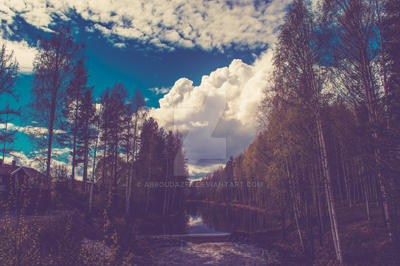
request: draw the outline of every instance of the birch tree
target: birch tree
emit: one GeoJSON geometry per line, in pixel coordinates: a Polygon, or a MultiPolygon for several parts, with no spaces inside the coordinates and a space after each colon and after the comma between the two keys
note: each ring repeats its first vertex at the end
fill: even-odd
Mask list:
{"type": "Polygon", "coordinates": [[[385,158],[389,165],[388,173],[391,179],[390,185],[392,189],[391,191],[390,200],[391,206],[394,213],[393,217],[394,233],[394,239],[398,242],[400,242],[400,181],[398,177],[399,167],[399,160],[396,155],[399,153],[400,141],[400,59],[400,2],[396,0],[384,0],[383,5],[384,14],[382,17],[384,46],[383,48],[387,66],[386,65],[387,77],[387,114],[390,125],[388,131],[386,144],[388,149],[387,155],[385,158]]]}
{"type": "Polygon", "coordinates": [[[385,166],[385,151],[382,146],[383,136],[389,125],[389,120],[385,119],[386,115],[384,110],[388,108],[385,94],[388,94],[386,65],[383,56],[382,26],[381,17],[383,14],[377,2],[370,0],[353,0],[349,1],[339,0],[326,0],[324,10],[329,22],[337,29],[336,35],[340,41],[336,48],[336,65],[340,73],[341,84],[357,109],[365,105],[368,119],[368,131],[372,139],[368,143],[373,149],[371,161],[375,164],[375,168],[376,179],[379,185],[383,214],[386,227],[388,230],[389,239],[392,237],[392,223],[389,205],[388,178],[384,170],[385,166]],[[383,73],[377,73],[375,69],[376,61],[380,62],[383,73]],[[382,79],[383,89],[379,84],[377,77],[383,75],[382,79]],[[377,56],[380,52],[381,56],[377,56]]]}
{"type": "Polygon", "coordinates": [[[294,2],[279,33],[277,49],[276,48],[275,67],[281,68],[281,84],[281,88],[285,89],[284,94],[280,91],[277,93],[291,105],[296,105],[302,108],[303,112],[312,115],[315,125],[315,133],[314,137],[318,148],[318,155],[321,164],[320,167],[324,178],[325,194],[330,221],[330,227],[337,260],[342,264],[343,258],[339,235],[335,203],[333,196],[331,172],[328,157],[327,141],[325,135],[321,112],[322,108],[325,103],[322,93],[323,75],[319,65],[320,61],[320,56],[317,43],[314,37],[316,25],[313,16],[304,1],[299,0],[294,2]]]}
{"type": "Polygon", "coordinates": [[[126,179],[126,196],[125,194],[126,202],[126,215],[129,216],[130,215],[133,180],[137,173],[137,167],[134,167],[137,159],[138,143],[138,127],[140,122],[139,119],[143,118],[141,114],[142,110],[145,105],[144,97],[139,89],[135,89],[135,94],[132,99],[130,104],[126,106],[124,115],[125,131],[123,137],[123,151],[126,155],[126,160],[128,167],[128,175],[126,179]]]}

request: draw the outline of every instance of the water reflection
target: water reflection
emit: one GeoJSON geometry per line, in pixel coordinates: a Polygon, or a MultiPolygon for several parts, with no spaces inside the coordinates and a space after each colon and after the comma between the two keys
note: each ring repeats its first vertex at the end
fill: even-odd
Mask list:
{"type": "Polygon", "coordinates": [[[184,212],[179,214],[171,216],[153,217],[155,218],[148,217],[142,221],[138,222],[139,230],[142,234],[155,235],[179,234],[187,234],[187,227],[189,218],[184,212]]]}
{"type": "Polygon", "coordinates": [[[195,216],[189,216],[189,220],[187,224],[187,233],[190,234],[223,234],[226,232],[217,231],[211,228],[205,223],[204,224],[202,216],[198,216],[194,215],[195,216]]]}
{"type": "Polygon", "coordinates": [[[265,213],[233,207],[220,206],[212,204],[198,203],[191,203],[187,205],[187,214],[191,217],[194,223],[200,219],[195,217],[201,217],[201,223],[208,228],[217,232],[254,232],[267,230],[272,227],[272,222],[265,214],[265,213]]]}
{"type": "Polygon", "coordinates": [[[158,235],[181,234],[214,234],[236,232],[251,232],[264,231],[272,228],[272,224],[278,221],[273,221],[268,217],[264,213],[235,207],[217,206],[219,205],[200,203],[188,203],[185,212],[178,215],[159,217],[152,219],[147,218],[144,222],[139,224],[139,229],[143,234],[158,235]]]}

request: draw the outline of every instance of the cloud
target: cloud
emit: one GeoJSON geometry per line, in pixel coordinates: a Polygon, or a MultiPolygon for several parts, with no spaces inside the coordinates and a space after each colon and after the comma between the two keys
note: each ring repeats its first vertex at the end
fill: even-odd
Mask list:
{"type": "MultiPolygon", "coordinates": [[[[293,0],[252,1],[249,0],[219,1],[179,0],[164,1],[154,0],[143,1],[121,0],[117,1],[101,0],[50,0],[46,1],[38,0],[4,0],[0,9],[0,19],[5,19],[11,26],[13,18],[17,15],[25,19],[27,23],[41,29],[48,29],[54,23],[53,19],[54,15],[65,20],[69,19],[68,15],[72,10],[88,21],[93,22],[93,27],[89,27],[88,31],[98,30],[122,47],[123,40],[135,39],[154,44],[162,48],[181,47],[191,48],[197,46],[207,50],[215,49],[223,50],[227,47],[263,48],[274,40],[276,31],[282,22],[288,6],[293,0]]],[[[6,31],[13,32],[9,26],[6,31]]]]}
{"type": "MultiPolygon", "coordinates": [[[[33,47],[30,47],[27,42],[23,40],[19,42],[2,39],[0,35],[0,45],[5,44],[6,46],[7,51],[9,52],[13,51],[14,52],[14,56],[17,61],[19,65],[19,72],[24,73],[28,73],[32,72],[33,68],[33,64],[34,58],[37,52],[37,49],[33,47]]],[[[1,30],[0,33],[1,35],[1,30]]]]}
{"type": "MultiPolygon", "coordinates": [[[[45,165],[46,160],[45,155],[41,154],[39,154],[36,156],[29,156],[29,157],[24,153],[19,151],[15,151],[5,157],[5,161],[7,164],[11,164],[13,160],[15,160],[18,166],[24,166],[33,168],[44,173],[46,168],[45,167],[46,163],[45,165]]],[[[58,160],[54,158],[52,158],[52,167],[59,166],[65,166],[68,171],[70,172],[72,168],[70,163],[58,160]]]]}
{"type": "Polygon", "coordinates": [[[120,48],[126,48],[126,44],[124,43],[114,43],[114,46],[120,48]]]}
{"type": "Polygon", "coordinates": [[[150,88],[150,92],[151,91],[157,95],[161,94],[165,94],[171,89],[169,88],[162,87],[160,88],[156,87],[154,88],[150,88]]]}
{"type": "Polygon", "coordinates": [[[63,148],[53,148],[52,150],[52,154],[55,156],[59,156],[67,154],[73,151],[71,150],[73,149],[65,147],[63,148]]]}
{"type": "Polygon", "coordinates": [[[0,5],[0,19],[1,23],[0,32],[0,45],[5,44],[8,51],[14,51],[14,55],[19,65],[19,72],[24,73],[31,73],[33,69],[33,63],[37,50],[35,47],[31,47],[25,40],[19,41],[15,41],[9,40],[4,36],[8,35],[12,35],[17,29],[12,27],[16,13],[14,8],[21,9],[24,1],[6,1],[0,5]]]}
{"type": "MultiPolygon", "coordinates": [[[[46,169],[46,150],[41,150],[41,151],[28,155],[21,151],[14,151],[10,154],[6,155],[5,159],[5,163],[11,164],[14,159],[19,166],[25,166],[33,168],[44,173],[46,169]]],[[[71,164],[72,160],[72,156],[68,154],[71,152],[71,148],[52,148],[52,166],[53,170],[56,166],[62,166],[66,168],[69,176],[70,176],[72,171],[72,166],[71,164]],[[67,160],[63,159],[67,154],[67,160]]],[[[76,169],[75,179],[79,180],[83,180],[83,164],[79,164],[76,169]]],[[[88,177],[91,178],[92,176],[92,160],[89,160],[88,173],[88,177]]]]}
{"type": "MultiPolygon", "coordinates": [[[[19,126],[12,123],[8,123],[8,128],[9,130],[13,130],[40,138],[43,137],[43,134],[47,134],[48,129],[44,127],[36,126],[30,126],[32,125],[24,126],[19,126]]],[[[65,131],[59,129],[55,129],[53,132],[56,134],[66,133],[65,132],[65,131]]],[[[0,123],[0,129],[4,129],[5,128],[5,124],[4,123],[0,123]]]]}
{"type": "Polygon", "coordinates": [[[208,75],[203,76],[200,86],[194,86],[192,81],[186,78],[181,78],[175,82],[174,86],[159,101],[160,107],[150,109],[150,116],[154,117],[164,127],[181,131],[184,136],[184,144],[185,154],[189,161],[189,171],[192,175],[209,172],[211,165],[218,165],[225,162],[230,156],[234,156],[243,151],[253,140],[256,135],[259,124],[257,118],[260,102],[263,98],[263,91],[267,88],[270,72],[272,68],[272,50],[270,49],[260,55],[253,64],[249,65],[238,59],[234,59],[228,67],[219,68],[208,75]]]}
{"type": "MultiPolygon", "coordinates": [[[[37,170],[44,172],[46,167],[46,159],[47,149],[41,149],[30,153],[26,153],[22,151],[12,151],[10,155],[7,155],[5,159],[6,163],[10,163],[14,160],[16,160],[18,165],[31,167],[37,170]]],[[[68,174],[71,174],[72,168],[71,164],[72,158],[71,154],[72,149],[68,147],[52,147],[52,167],[59,166],[63,166],[67,168],[68,174]]],[[[29,135],[33,135],[38,138],[43,137],[43,134],[46,134],[47,130],[46,128],[37,126],[17,126],[12,123],[8,123],[8,130],[13,130],[29,135]]],[[[76,177],[78,180],[82,180],[83,170],[83,166],[81,163],[76,169],[76,177]]],[[[93,161],[89,160],[88,176],[91,177],[92,170],[91,165],[93,161]]],[[[59,130],[57,129],[53,132],[56,134],[64,133],[66,131],[59,130]]],[[[0,130],[5,129],[5,124],[0,122],[0,130]]]]}
{"type": "Polygon", "coordinates": [[[194,127],[207,127],[209,123],[207,122],[209,121],[202,121],[204,122],[197,121],[195,122],[191,122],[191,125],[194,127]]]}
{"type": "Polygon", "coordinates": [[[39,163],[37,162],[33,159],[28,157],[22,152],[15,151],[10,154],[12,155],[6,155],[5,159],[5,163],[10,164],[11,164],[14,159],[17,163],[17,165],[30,167],[40,170],[39,163]]]}
{"type": "MultiPolygon", "coordinates": [[[[224,167],[224,164],[212,164],[210,165],[203,166],[195,165],[188,165],[188,169],[190,177],[191,176],[197,176],[201,175],[205,176],[209,173],[214,171],[221,167],[224,167]]],[[[200,177],[195,179],[193,180],[202,180],[200,179],[204,177],[200,177]]]]}

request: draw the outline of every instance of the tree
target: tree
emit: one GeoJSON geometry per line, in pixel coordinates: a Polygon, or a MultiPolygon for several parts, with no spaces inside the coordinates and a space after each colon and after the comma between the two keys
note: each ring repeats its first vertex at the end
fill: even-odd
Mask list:
{"type": "Polygon", "coordinates": [[[135,176],[136,181],[143,185],[140,190],[136,190],[136,202],[140,202],[144,207],[144,213],[147,214],[152,211],[166,215],[173,213],[181,213],[183,210],[184,193],[184,188],[183,184],[186,184],[188,176],[186,164],[186,160],[184,157],[182,140],[180,134],[176,132],[168,131],[158,125],[158,123],[151,117],[143,121],[141,128],[139,140],[140,144],[135,165],[138,168],[135,176]]]}
{"type": "Polygon", "coordinates": [[[336,36],[340,41],[336,48],[336,66],[340,73],[341,83],[357,110],[365,109],[368,119],[366,130],[370,133],[371,138],[365,140],[373,149],[370,163],[376,164],[374,168],[380,192],[384,219],[390,238],[392,237],[392,225],[389,202],[390,193],[388,189],[389,179],[385,165],[385,158],[390,158],[382,144],[390,123],[387,112],[392,113],[393,109],[389,111],[388,104],[392,96],[387,85],[387,64],[385,60],[385,50],[383,38],[382,10],[377,1],[367,0],[363,1],[359,0],[346,1],[342,0],[325,1],[325,12],[329,22],[335,26],[337,30],[336,36]],[[382,72],[376,71],[376,65],[380,65],[382,72]],[[382,85],[377,82],[380,78],[382,85]]]}
{"type": "Polygon", "coordinates": [[[97,153],[98,148],[100,133],[100,110],[96,110],[96,107],[95,109],[95,114],[93,118],[93,124],[95,125],[94,130],[95,143],[93,148],[92,165],[92,169],[90,186],[89,197],[89,214],[93,213],[92,212],[93,200],[94,189],[94,185],[97,184],[98,178],[97,180],[95,176],[97,153]]]}
{"type": "Polygon", "coordinates": [[[183,149],[183,144],[181,135],[177,132],[168,131],[168,132],[164,137],[164,157],[165,159],[163,167],[164,168],[163,172],[165,177],[164,182],[174,184],[174,186],[164,188],[164,195],[161,200],[162,204],[162,214],[166,215],[172,212],[178,212],[183,210],[184,194],[183,186],[178,185],[187,183],[188,173],[186,165],[186,160],[184,156],[183,149]]]}
{"type": "Polygon", "coordinates": [[[20,111],[18,110],[14,110],[10,109],[10,107],[8,103],[7,106],[5,110],[0,111],[0,122],[4,123],[4,128],[1,133],[0,138],[0,142],[4,143],[3,144],[2,155],[3,153],[3,161],[4,163],[5,155],[10,152],[10,148],[7,148],[7,145],[10,144],[14,143],[17,131],[15,130],[11,130],[8,128],[9,124],[12,120],[11,121],[10,115],[15,115],[19,116],[20,115],[20,111]],[[5,119],[4,121],[2,117],[4,115],[5,115],[5,119]]]}
{"type": "Polygon", "coordinates": [[[137,173],[136,166],[133,171],[133,167],[137,158],[138,134],[138,124],[140,119],[144,117],[143,115],[140,115],[145,104],[144,98],[140,90],[136,88],[135,92],[135,96],[132,98],[131,103],[126,106],[124,116],[124,125],[125,125],[123,137],[122,151],[126,154],[126,161],[128,165],[128,175],[126,179],[126,213],[127,217],[130,213],[131,207],[130,201],[131,202],[132,191],[133,181],[133,175],[137,173]]]}
{"type": "Polygon", "coordinates": [[[59,122],[62,103],[66,88],[68,87],[71,76],[71,72],[73,65],[73,61],[80,47],[76,45],[72,36],[68,29],[59,29],[51,34],[51,38],[43,40],[40,44],[39,51],[34,60],[34,81],[32,91],[32,101],[30,105],[33,111],[32,115],[38,122],[46,126],[47,130],[46,136],[47,140],[47,145],[46,174],[49,186],[53,141],[54,131],[59,122]]]}
{"type": "MultiPolygon", "coordinates": [[[[323,88],[323,77],[320,65],[320,52],[315,37],[316,25],[313,17],[303,0],[295,1],[294,2],[280,31],[274,64],[278,71],[276,75],[275,85],[277,89],[276,95],[287,104],[292,105],[299,109],[304,114],[308,114],[315,124],[310,129],[316,133],[310,133],[317,148],[320,165],[324,178],[325,193],[330,221],[332,237],[337,259],[341,264],[343,261],[342,252],[340,243],[335,206],[332,189],[332,182],[327,143],[321,114],[323,107],[326,103],[321,92],[323,88]]],[[[289,163],[292,161],[289,157],[289,163]]]]}
{"type": "Polygon", "coordinates": [[[13,95],[13,87],[18,77],[18,70],[19,68],[13,52],[7,53],[6,47],[4,43],[0,49],[0,95],[6,93],[12,95],[13,95]]]}
{"type": "Polygon", "coordinates": [[[103,145],[103,151],[104,153],[103,158],[109,158],[110,162],[111,179],[107,181],[110,192],[112,187],[117,184],[117,173],[119,158],[119,153],[121,150],[122,137],[124,126],[123,122],[125,105],[127,94],[126,89],[122,83],[116,83],[111,90],[106,91],[102,98],[101,126],[103,145]]]}
{"type": "Polygon", "coordinates": [[[64,145],[72,146],[72,169],[71,178],[74,183],[76,168],[79,162],[84,162],[84,168],[83,185],[87,180],[88,152],[90,139],[92,134],[89,132],[92,119],[95,111],[92,96],[93,87],[88,87],[87,85],[88,77],[87,70],[84,64],[84,58],[82,57],[74,66],[69,84],[66,90],[66,94],[64,100],[64,106],[63,113],[65,120],[63,123],[64,134],[61,134],[60,138],[64,145]]]}
{"type": "MultiPolygon", "coordinates": [[[[16,81],[18,77],[18,63],[14,57],[13,50],[8,54],[4,43],[0,49],[0,95],[6,93],[15,96],[13,92],[13,88],[16,81]]],[[[4,115],[6,116],[5,120],[1,119],[0,118],[0,122],[5,123],[4,128],[0,137],[0,141],[3,143],[3,147],[2,151],[3,155],[3,162],[5,157],[5,154],[9,152],[6,148],[6,145],[14,142],[15,138],[16,131],[14,130],[10,131],[8,128],[8,123],[10,122],[9,115],[19,115],[21,112],[10,109],[9,104],[8,104],[5,110],[0,110],[0,117],[4,115]]]]}
{"type": "Polygon", "coordinates": [[[346,216],[361,204],[365,206],[366,221],[374,220],[373,203],[381,205],[389,232],[393,233],[393,240],[398,240],[400,212],[399,151],[399,122],[398,73],[400,17],[398,1],[354,0],[344,1],[338,0],[324,1],[324,9],[312,12],[308,1],[296,0],[290,8],[278,35],[278,41],[274,47],[274,71],[263,101],[265,128],[245,151],[222,167],[196,183],[198,187],[192,186],[190,196],[195,199],[222,202],[228,205],[236,202],[265,210],[274,218],[280,213],[283,237],[286,229],[285,219],[289,219],[299,239],[298,244],[309,260],[313,255],[315,225],[318,226],[320,246],[324,246],[326,231],[332,241],[337,261],[343,263],[341,244],[339,231],[338,216],[335,206],[340,206],[340,215],[346,216]],[[209,183],[230,181],[233,171],[233,180],[265,180],[268,185],[261,190],[246,187],[233,190],[218,186],[210,188],[209,183]],[[290,210],[290,217],[285,217],[286,210],[290,210]]]}
{"type": "Polygon", "coordinates": [[[88,177],[89,155],[91,144],[96,139],[96,143],[94,149],[97,150],[97,134],[98,128],[94,127],[96,126],[98,117],[96,115],[96,107],[93,101],[92,95],[93,87],[90,87],[82,96],[82,98],[79,112],[78,137],[77,150],[77,154],[83,163],[83,190],[86,191],[86,185],[88,177]]]}
{"type": "Polygon", "coordinates": [[[154,119],[150,117],[144,121],[141,129],[140,136],[140,148],[138,153],[137,164],[141,166],[138,170],[138,173],[140,177],[140,181],[145,183],[149,185],[144,187],[145,213],[148,213],[149,210],[157,205],[155,202],[157,201],[156,197],[156,193],[155,189],[150,185],[156,182],[157,182],[159,177],[164,176],[162,171],[162,167],[159,162],[162,162],[164,158],[163,157],[164,143],[162,141],[164,132],[160,132],[158,124],[154,119]]]}
{"type": "Polygon", "coordinates": [[[399,168],[398,155],[400,144],[400,71],[400,52],[398,48],[400,44],[400,2],[395,0],[384,0],[383,5],[384,15],[382,19],[383,34],[384,45],[383,49],[384,51],[387,74],[387,92],[386,96],[387,110],[387,114],[390,126],[386,135],[385,144],[386,155],[383,159],[387,162],[386,167],[386,174],[390,180],[389,184],[390,194],[390,202],[393,219],[394,239],[400,243],[400,182],[398,176],[399,168]]]}
{"type": "Polygon", "coordinates": [[[124,130],[124,111],[127,100],[127,93],[126,89],[122,83],[116,83],[111,89],[107,89],[101,98],[101,102],[100,123],[99,127],[101,132],[101,136],[103,155],[97,164],[97,168],[101,167],[102,171],[101,178],[101,182],[108,195],[108,207],[110,211],[115,208],[116,201],[119,196],[117,192],[118,186],[122,181],[121,179],[127,176],[127,171],[125,163],[121,157],[122,153],[122,138],[124,130]]]}

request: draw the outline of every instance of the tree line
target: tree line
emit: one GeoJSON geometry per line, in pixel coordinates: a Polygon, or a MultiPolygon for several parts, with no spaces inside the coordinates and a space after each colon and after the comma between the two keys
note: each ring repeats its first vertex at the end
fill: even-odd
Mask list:
{"type": "MultiPolygon", "coordinates": [[[[164,215],[183,211],[183,187],[172,189],[160,186],[141,186],[147,182],[186,182],[188,178],[186,163],[183,152],[182,136],[177,132],[169,131],[160,127],[154,119],[148,116],[144,97],[139,89],[134,90],[133,98],[129,98],[129,91],[121,82],[103,91],[97,103],[93,97],[94,86],[88,86],[88,70],[85,64],[84,45],[76,42],[68,28],[56,28],[49,38],[40,39],[37,53],[33,65],[33,86],[31,90],[31,103],[24,109],[27,120],[35,122],[38,130],[32,133],[34,148],[31,153],[42,163],[48,189],[53,186],[54,178],[66,181],[74,189],[79,189],[87,196],[89,212],[106,207],[113,210],[113,214],[132,216],[135,211],[144,213],[157,212],[164,215]],[[71,169],[55,164],[53,160],[57,156],[54,152],[54,147],[70,149],[69,162],[71,169]],[[82,178],[82,182],[76,183],[78,170],[82,178]],[[102,201],[104,202],[97,207],[93,205],[102,201]]],[[[18,77],[18,63],[4,45],[0,51],[0,93],[14,96],[14,84],[18,77]]],[[[1,137],[3,156],[12,155],[9,144],[15,141],[15,131],[7,128],[11,115],[20,115],[20,110],[13,110],[8,106],[0,115],[4,126],[1,137]]]]}
{"type": "Polygon", "coordinates": [[[365,219],[372,220],[371,208],[373,204],[380,206],[388,240],[398,244],[400,233],[400,204],[399,157],[400,57],[399,51],[400,37],[400,6],[398,1],[388,0],[324,0],[317,9],[313,7],[306,1],[294,0],[279,31],[277,42],[274,48],[273,73],[261,107],[264,128],[250,146],[241,154],[229,160],[224,167],[209,175],[193,187],[191,196],[198,199],[238,203],[255,206],[280,213],[283,228],[287,218],[295,225],[301,250],[310,258],[314,257],[314,239],[319,236],[320,244],[324,245],[322,237],[325,232],[330,232],[331,242],[338,262],[343,264],[343,251],[337,210],[361,204],[365,207],[365,219]],[[243,185],[250,181],[259,181],[263,186],[255,187],[244,185],[220,186],[210,187],[205,183],[227,181],[243,185]]]}

